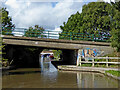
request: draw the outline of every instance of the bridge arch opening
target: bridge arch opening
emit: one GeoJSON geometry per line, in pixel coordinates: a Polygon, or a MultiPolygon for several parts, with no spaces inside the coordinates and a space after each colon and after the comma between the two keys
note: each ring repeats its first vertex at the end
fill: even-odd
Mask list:
{"type": "Polygon", "coordinates": [[[50,48],[38,47],[34,46],[36,47],[31,46],[15,45],[13,45],[7,44],[6,49],[7,47],[6,54],[6,58],[8,58],[8,63],[9,61],[10,66],[21,67],[25,68],[26,67],[39,67],[40,65],[39,58],[40,60],[43,50],[45,53],[45,50],[48,50],[50,54],[51,55],[53,55],[54,59],[55,60],[51,62],[55,65],[63,64],[65,65],[74,64],[72,65],[76,64],[77,56],[76,50],[62,49],[50,48]],[[53,52],[50,53],[50,51],[51,51],[53,52]]]}

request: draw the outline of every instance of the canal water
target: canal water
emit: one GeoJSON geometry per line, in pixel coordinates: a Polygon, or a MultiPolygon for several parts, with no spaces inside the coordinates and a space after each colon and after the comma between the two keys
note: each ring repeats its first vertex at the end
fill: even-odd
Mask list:
{"type": "Polygon", "coordinates": [[[118,88],[118,80],[116,80],[110,77],[108,77],[102,74],[98,73],[85,72],[67,71],[58,71],[51,63],[51,61],[44,62],[42,58],[41,60],[41,68],[20,68],[15,70],[11,70],[3,72],[2,81],[2,88],[118,88]]]}

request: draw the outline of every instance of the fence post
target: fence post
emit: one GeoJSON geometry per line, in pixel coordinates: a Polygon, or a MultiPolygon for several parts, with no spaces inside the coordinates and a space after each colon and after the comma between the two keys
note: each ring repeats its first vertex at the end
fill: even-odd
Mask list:
{"type": "Polygon", "coordinates": [[[106,56],[106,67],[108,67],[108,56],[106,56]]]}
{"type": "Polygon", "coordinates": [[[94,59],[92,59],[92,67],[94,67],[94,59]]]}
{"type": "Polygon", "coordinates": [[[77,67],[79,64],[79,54],[78,52],[77,61],[77,67]]]}
{"type": "Polygon", "coordinates": [[[81,61],[82,57],[80,54],[79,63],[81,67],[81,63],[82,59],[81,61]]]}

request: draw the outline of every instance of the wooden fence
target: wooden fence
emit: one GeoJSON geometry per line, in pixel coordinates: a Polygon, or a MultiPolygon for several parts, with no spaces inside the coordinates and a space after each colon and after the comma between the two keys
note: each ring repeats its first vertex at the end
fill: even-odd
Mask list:
{"type": "Polygon", "coordinates": [[[94,65],[98,63],[101,64],[106,64],[106,67],[108,67],[108,64],[115,64],[119,65],[120,64],[119,60],[118,62],[109,62],[109,59],[115,59],[120,60],[120,57],[107,57],[109,56],[103,57],[91,57],[92,61],[85,61],[87,60],[83,61],[82,60],[82,56],[79,56],[78,60],[77,61],[77,66],[80,65],[80,67],[82,63],[87,63],[88,65],[88,63],[92,64],[92,67],[94,67],[94,65]],[[101,62],[95,61],[95,59],[106,59],[106,61],[99,61],[101,62]]]}

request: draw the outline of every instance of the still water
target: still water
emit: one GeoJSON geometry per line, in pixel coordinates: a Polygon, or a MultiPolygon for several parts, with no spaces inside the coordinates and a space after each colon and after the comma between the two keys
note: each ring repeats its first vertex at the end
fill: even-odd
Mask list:
{"type": "Polygon", "coordinates": [[[41,60],[41,68],[24,68],[13,70],[7,71],[3,73],[2,80],[2,87],[5,88],[118,88],[118,81],[110,77],[108,77],[102,74],[98,73],[85,72],[67,71],[58,71],[51,63],[51,61],[47,62],[43,62],[43,60],[41,60]]]}

